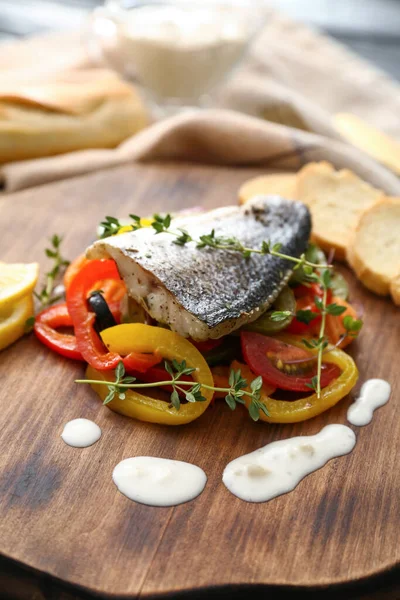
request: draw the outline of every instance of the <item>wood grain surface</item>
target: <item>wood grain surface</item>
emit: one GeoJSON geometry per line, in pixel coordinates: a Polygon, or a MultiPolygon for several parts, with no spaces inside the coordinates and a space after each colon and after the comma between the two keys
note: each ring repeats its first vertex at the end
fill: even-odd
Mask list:
{"type": "MultiPolygon", "coordinates": [[[[232,459],[280,438],[317,433],[327,423],[346,423],[346,411],[352,399],[347,398],[329,412],[302,424],[280,426],[254,423],[239,408],[232,413],[222,401],[207,411],[202,418],[182,428],[168,428],[133,421],[104,409],[91,389],[73,383],[83,372],[82,365],[58,357],[39,344],[32,334],[0,354],[1,401],[0,422],[0,554],[57,581],[110,597],[144,598],[187,591],[231,590],[240,589],[263,590],[290,590],[300,597],[304,589],[328,592],[325,586],[371,585],[366,578],[397,574],[400,561],[399,526],[400,472],[398,466],[400,427],[398,407],[400,321],[398,308],[366,291],[350,276],[353,299],[362,303],[366,311],[364,332],[352,351],[361,372],[354,396],[365,379],[380,376],[390,381],[394,388],[390,402],[377,411],[370,426],[355,429],[358,443],[350,455],[332,460],[321,470],[305,478],[293,492],[263,504],[246,504],[229,493],[220,480],[224,467],[232,459]],[[209,477],[204,493],[194,501],[174,508],[156,508],[135,504],[117,492],[111,478],[113,467],[122,459],[142,453],[192,462],[203,468],[209,477]],[[64,424],[77,416],[95,420],[104,431],[101,440],[90,449],[69,448],[59,437],[64,424]]],[[[156,211],[199,205],[207,207],[235,203],[237,186],[259,170],[216,169],[186,165],[145,165],[115,169],[4,197],[0,202],[1,223],[0,258],[6,261],[41,261],[48,236],[56,232],[65,236],[64,251],[70,258],[81,252],[94,238],[97,223],[107,214],[124,217],[129,211],[143,215],[156,211]]]]}

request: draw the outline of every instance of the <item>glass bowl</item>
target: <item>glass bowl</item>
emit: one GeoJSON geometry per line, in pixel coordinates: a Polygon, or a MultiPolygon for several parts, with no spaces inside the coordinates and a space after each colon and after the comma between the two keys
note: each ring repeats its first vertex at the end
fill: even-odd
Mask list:
{"type": "Polygon", "coordinates": [[[225,80],[243,57],[249,45],[264,23],[263,0],[148,0],[140,1],[108,0],[103,7],[94,11],[90,26],[90,48],[92,53],[118,71],[125,77],[140,85],[148,99],[160,106],[198,106],[204,96],[225,80]]]}

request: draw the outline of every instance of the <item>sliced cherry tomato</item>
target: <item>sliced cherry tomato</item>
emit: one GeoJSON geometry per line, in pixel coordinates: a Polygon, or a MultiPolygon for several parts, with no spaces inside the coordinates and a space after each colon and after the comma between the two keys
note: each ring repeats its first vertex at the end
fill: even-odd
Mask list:
{"type": "Polygon", "coordinates": [[[89,311],[86,300],[88,292],[98,281],[108,279],[119,279],[119,274],[114,260],[91,260],[84,264],[80,271],[74,276],[67,290],[67,303],[68,311],[71,317],[75,332],[77,343],[77,347],[86,361],[94,368],[100,370],[108,370],[116,368],[121,359],[120,355],[114,352],[107,352],[102,341],[94,329],[95,314],[89,311]]]}
{"type": "Polygon", "coordinates": [[[69,334],[61,333],[55,330],[60,327],[72,327],[73,323],[68,311],[66,303],[51,306],[40,313],[36,316],[34,327],[34,333],[40,341],[52,350],[63,356],[77,360],[84,360],[80,351],[78,350],[76,336],[69,334]]]}
{"type": "MultiPolygon", "coordinates": [[[[272,423],[294,423],[304,421],[322,413],[332,407],[349,393],[357,381],[358,377],[358,370],[352,358],[347,354],[341,350],[336,348],[326,354],[325,359],[327,363],[331,363],[337,365],[340,371],[340,376],[323,389],[322,388],[320,397],[313,393],[304,398],[293,401],[278,400],[270,397],[262,392],[260,400],[265,404],[270,416],[267,416],[260,410],[260,420],[272,423]]],[[[280,334],[279,338],[289,343],[304,349],[304,343],[298,338],[284,334],[280,334]]],[[[246,405],[249,405],[249,399],[245,398],[246,405]]]]}
{"type": "MultiPolygon", "coordinates": [[[[246,362],[254,373],[262,376],[263,380],[281,389],[296,391],[310,391],[311,378],[317,374],[317,366],[315,360],[305,367],[304,363],[286,365],[288,360],[308,359],[314,356],[305,350],[270,337],[255,333],[243,331],[241,335],[242,351],[246,362]]],[[[321,389],[326,386],[340,375],[340,370],[335,364],[323,364],[321,375],[321,389]]]]}

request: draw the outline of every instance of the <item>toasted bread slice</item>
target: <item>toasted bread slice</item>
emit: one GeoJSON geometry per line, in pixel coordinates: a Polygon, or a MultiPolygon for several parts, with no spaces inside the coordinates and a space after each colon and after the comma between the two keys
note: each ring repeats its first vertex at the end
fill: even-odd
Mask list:
{"type": "Polygon", "coordinates": [[[396,295],[396,283],[392,284],[400,271],[400,198],[386,198],[363,214],[353,234],[353,238],[347,250],[347,260],[363,284],[369,289],[380,295],[389,295],[392,285],[396,295]]]}
{"type": "Polygon", "coordinates": [[[396,305],[400,306],[400,269],[397,274],[391,281],[390,287],[390,291],[393,301],[396,305]]]}
{"type": "Polygon", "coordinates": [[[269,174],[253,178],[245,181],[239,189],[239,201],[242,205],[253,197],[261,194],[262,195],[276,194],[290,200],[292,199],[296,199],[296,174],[292,173],[278,173],[274,174],[269,174]]]}
{"type": "Polygon", "coordinates": [[[361,215],[367,210],[382,200],[384,196],[383,192],[373,187],[355,175],[352,171],[345,169],[338,171],[328,162],[310,163],[300,170],[297,177],[297,199],[305,203],[310,209],[312,217],[312,239],[325,250],[335,249],[335,259],[345,260],[347,247],[361,215]]]}

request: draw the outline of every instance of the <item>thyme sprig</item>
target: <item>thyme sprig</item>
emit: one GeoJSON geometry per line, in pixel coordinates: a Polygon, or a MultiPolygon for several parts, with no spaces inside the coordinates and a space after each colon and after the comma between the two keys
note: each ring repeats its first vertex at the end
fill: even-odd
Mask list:
{"type": "Polygon", "coordinates": [[[117,218],[110,216],[106,216],[100,224],[101,233],[99,237],[102,239],[112,236],[117,235],[123,227],[130,226],[132,231],[142,228],[141,221],[140,217],[133,214],[129,214],[129,217],[133,222],[127,225],[122,224],[117,218]]]}
{"type": "MultiPolygon", "coordinates": [[[[319,264],[308,261],[304,253],[299,258],[281,253],[282,244],[278,243],[272,244],[268,241],[263,241],[261,247],[257,249],[248,247],[243,244],[236,237],[217,236],[214,229],[208,234],[201,235],[196,241],[185,229],[179,228],[175,231],[170,229],[172,218],[170,214],[163,215],[155,214],[153,218],[152,226],[155,230],[157,234],[162,233],[171,234],[177,238],[172,243],[183,246],[190,242],[195,242],[197,248],[201,249],[207,247],[222,250],[236,252],[240,252],[244,258],[248,258],[253,254],[266,255],[270,255],[296,263],[295,269],[305,268],[305,272],[311,275],[313,269],[319,267],[319,264]]],[[[327,268],[332,268],[332,265],[323,265],[327,268]]]]}
{"type": "MultiPolygon", "coordinates": [[[[294,270],[302,268],[312,282],[317,280],[313,275],[313,269],[318,268],[322,266],[328,270],[334,267],[328,264],[322,265],[307,260],[304,252],[299,258],[279,252],[283,245],[279,243],[273,244],[264,240],[260,248],[251,248],[244,245],[236,237],[217,236],[214,229],[208,234],[201,235],[196,241],[184,228],[171,229],[172,217],[169,213],[162,215],[155,213],[151,225],[156,234],[165,233],[172,235],[176,238],[173,243],[177,245],[183,246],[190,242],[194,242],[199,249],[208,247],[221,250],[236,252],[240,252],[244,258],[249,258],[252,254],[269,255],[295,263],[294,270]]],[[[99,224],[102,228],[101,239],[118,234],[123,227],[130,226],[133,232],[144,227],[139,216],[131,214],[129,216],[134,222],[128,225],[122,225],[119,220],[114,217],[106,216],[104,220],[99,224]]]]}
{"type": "Polygon", "coordinates": [[[196,369],[188,366],[184,360],[180,363],[174,359],[172,362],[165,361],[164,366],[166,373],[166,380],[148,383],[138,383],[135,377],[125,375],[125,369],[122,361],[118,363],[115,373],[115,382],[100,380],[75,380],[76,383],[103,385],[107,386],[108,393],[102,404],[109,404],[117,395],[120,400],[125,400],[127,389],[143,389],[167,386],[172,386],[172,391],[170,398],[170,407],[179,410],[181,405],[179,391],[184,397],[188,403],[203,402],[207,399],[202,395],[202,389],[226,393],[225,400],[231,410],[235,409],[237,404],[246,404],[245,397],[252,399],[248,406],[249,415],[256,422],[260,417],[260,411],[269,416],[267,408],[261,400],[262,378],[258,377],[249,383],[250,391],[247,391],[248,383],[241,375],[240,370],[230,370],[229,388],[215,387],[181,378],[191,375],[196,369]]]}
{"type": "Polygon", "coordinates": [[[61,249],[62,237],[56,234],[54,234],[50,239],[50,248],[45,248],[45,255],[53,261],[53,266],[45,275],[45,283],[40,292],[34,292],[34,295],[40,303],[42,309],[56,302],[63,297],[59,295],[54,295],[54,290],[57,278],[62,274],[66,267],[70,264],[69,261],[64,258],[61,253],[61,249]]]}

